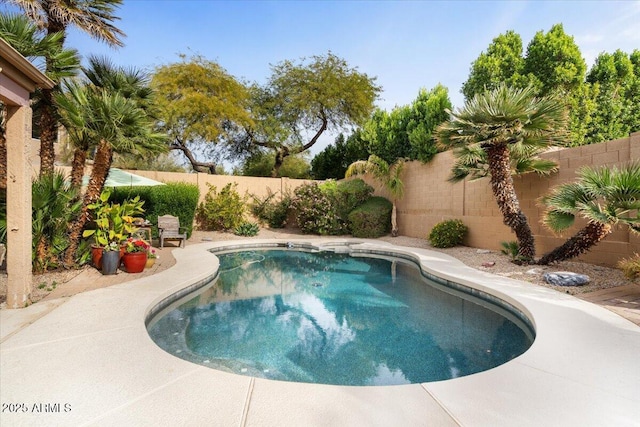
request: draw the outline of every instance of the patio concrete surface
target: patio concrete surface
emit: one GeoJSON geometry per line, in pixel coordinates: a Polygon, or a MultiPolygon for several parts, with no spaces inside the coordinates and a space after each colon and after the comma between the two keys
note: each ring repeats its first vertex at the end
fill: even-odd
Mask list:
{"type": "MultiPolygon", "coordinates": [[[[47,300],[21,310],[0,310],[0,425],[121,426],[233,426],[387,426],[391,425],[480,426],[636,426],[640,417],[640,327],[603,307],[542,287],[476,270],[442,253],[363,239],[290,239],[295,243],[315,245],[351,244],[351,248],[401,254],[415,258],[425,270],[451,281],[471,286],[505,300],[529,316],[538,334],[531,348],[513,360],[489,371],[451,380],[419,384],[378,387],[351,387],[282,382],[235,375],[196,365],[163,352],[149,337],[144,323],[152,309],[174,293],[213,276],[217,270],[217,258],[207,250],[215,247],[243,245],[238,241],[204,243],[173,250],[176,263],[172,268],[136,280],[75,295],[70,298],[47,300]]],[[[251,240],[252,245],[272,242],[251,240]]]]}

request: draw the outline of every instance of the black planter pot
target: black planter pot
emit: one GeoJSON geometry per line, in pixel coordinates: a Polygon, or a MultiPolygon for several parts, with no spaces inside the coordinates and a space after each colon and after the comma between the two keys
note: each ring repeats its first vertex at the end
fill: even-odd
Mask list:
{"type": "Polygon", "coordinates": [[[103,251],[102,258],[102,275],[111,275],[116,274],[120,261],[120,251],[103,251]]]}

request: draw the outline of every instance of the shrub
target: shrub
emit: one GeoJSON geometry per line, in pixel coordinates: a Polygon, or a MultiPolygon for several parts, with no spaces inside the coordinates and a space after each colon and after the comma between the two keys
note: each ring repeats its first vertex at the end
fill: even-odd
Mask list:
{"type": "MultiPolygon", "coordinates": [[[[198,207],[199,191],[198,186],[194,184],[184,183],[168,183],[165,185],[147,187],[121,187],[115,189],[111,196],[111,200],[121,204],[124,200],[131,199],[137,196],[144,201],[145,214],[145,218],[153,224],[157,224],[157,216],[168,215],[178,216],[181,226],[187,228],[187,237],[191,236],[197,205],[198,207]]],[[[157,227],[154,227],[153,233],[157,236],[157,227]]]]}
{"type": "Polygon", "coordinates": [[[511,241],[507,242],[501,242],[502,250],[501,248],[501,253],[505,254],[511,258],[511,260],[514,260],[518,257],[519,245],[517,241],[511,241]]]}
{"type": "MultiPolygon", "coordinates": [[[[32,186],[32,267],[35,272],[41,272],[59,267],[62,263],[62,257],[69,244],[67,231],[68,225],[80,212],[81,204],[78,200],[78,192],[71,186],[64,173],[56,170],[53,174],[42,176],[33,181],[32,186]]],[[[86,245],[78,253],[81,258],[86,253],[86,245]]],[[[6,210],[5,212],[3,228],[6,236],[6,210]]]]}
{"type": "Polygon", "coordinates": [[[269,190],[268,195],[263,199],[261,199],[257,196],[252,196],[253,202],[251,205],[251,209],[253,214],[262,221],[266,222],[271,228],[282,228],[286,225],[289,212],[292,201],[290,194],[285,194],[280,201],[274,199],[277,193],[273,193],[269,190]]]}
{"type": "Polygon", "coordinates": [[[304,233],[326,235],[334,235],[344,233],[348,225],[338,217],[334,208],[331,197],[324,193],[316,183],[310,183],[298,187],[294,192],[295,196],[292,205],[297,223],[300,228],[304,233]]]}
{"type": "Polygon", "coordinates": [[[461,244],[466,233],[467,233],[468,229],[461,220],[456,219],[454,220],[447,220],[439,223],[434,226],[429,235],[428,238],[432,246],[438,248],[444,248],[453,247],[461,244]]]}
{"type": "Polygon", "coordinates": [[[234,234],[240,236],[248,236],[248,237],[257,235],[259,232],[259,228],[258,224],[250,222],[244,222],[237,226],[234,230],[234,234]]]}
{"type": "Polygon", "coordinates": [[[640,278],[640,254],[635,253],[633,257],[621,260],[618,262],[618,266],[623,272],[626,278],[633,280],[640,278]]]}
{"type": "Polygon", "coordinates": [[[388,200],[382,197],[372,197],[361,205],[354,209],[348,216],[351,226],[352,233],[354,237],[371,238],[376,238],[387,234],[390,230],[390,224],[392,207],[392,203],[388,200]]]}
{"type": "Polygon", "coordinates": [[[344,181],[337,183],[334,181],[328,181],[320,185],[320,189],[332,199],[334,208],[338,217],[348,224],[348,217],[351,211],[362,204],[370,198],[374,191],[373,187],[369,185],[361,179],[351,179],[353,180],[344,181]]]}
{"type": "Polygon", "coordinates": [[[246,209],[246,198],[241,197],[236,189],[238,183],[228,183],[218,194],[216,186],[208,184],[209,190],[204,200],[199,206],[196,212],[196,218],[201,229],[206,230],[213,230],[226,231],[234,229],[244,222],[244,217],[246,209]]]}

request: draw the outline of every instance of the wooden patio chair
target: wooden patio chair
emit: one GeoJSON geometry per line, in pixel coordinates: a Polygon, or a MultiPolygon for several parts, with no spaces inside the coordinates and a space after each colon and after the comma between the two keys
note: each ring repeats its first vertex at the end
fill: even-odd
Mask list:
{"type": "Polygon", "coordinates": [[[179,218],[171,215],[158,216],[158,228],[160,244],[160,248],[163,248],[164,242],[166,240],[180,240],[180,247],[184,247],[187,237],[186,228],[179,225],[179,218]]]}

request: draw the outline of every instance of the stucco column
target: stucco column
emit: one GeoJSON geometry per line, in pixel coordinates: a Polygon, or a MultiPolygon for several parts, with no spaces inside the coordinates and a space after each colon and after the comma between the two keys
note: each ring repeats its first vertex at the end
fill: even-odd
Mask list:
{"type": "Polygon", "coordinates": [[[30,106],[8,106],[8,118],[6,126],[7,136],[7,255],[7,273],[8,279],[7,308],[22,308],[29,304],[32,290],[32,273],[31,256],[32,226],[31,165],[29,161],[30,153],[32,113],[30,106]]]}

